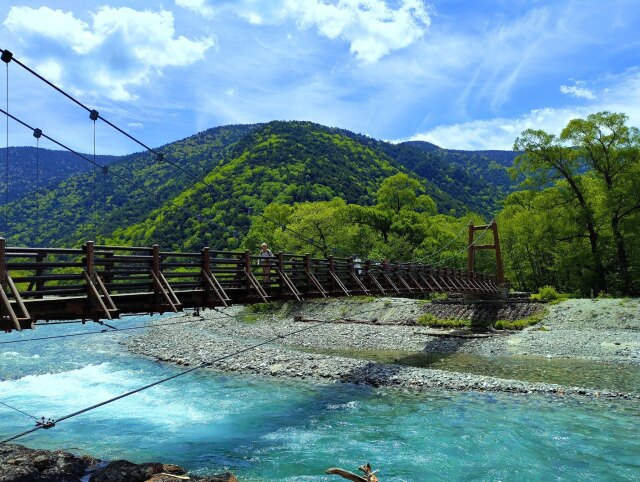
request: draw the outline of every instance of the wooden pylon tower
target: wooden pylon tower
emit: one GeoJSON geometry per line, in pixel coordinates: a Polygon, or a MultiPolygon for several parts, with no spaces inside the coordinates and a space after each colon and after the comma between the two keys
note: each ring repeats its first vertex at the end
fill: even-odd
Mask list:
{"type": "Polygon", "coordinates": [[[468,258],[467,269],[468,273],[472,275],[474,271],[475,259],[475,255],[476,251],[490,249],[495,251],[496,263],[496,277],[500,286],[505,285],[503,260],[501,254],[497,223],[494,220],[488,225],[475,226],[471,221],[469,225],[468,236],[468,258]],[[491,230],[493,237],[493,243],[489,244],[475,244],[475,231],[491,230]]]}

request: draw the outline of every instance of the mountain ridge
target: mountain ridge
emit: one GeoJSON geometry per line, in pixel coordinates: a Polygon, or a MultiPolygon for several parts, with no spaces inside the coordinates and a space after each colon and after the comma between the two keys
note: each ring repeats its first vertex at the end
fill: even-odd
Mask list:
{"type": "Polygon", "coordinates": [[[183,172],[167,162],[160,163],[149,153],[137,153],[115,159],[109,166],[113,173],[130,176],[141,187],[131,188],[91,172],[76,173],[54,185],[39,201],[39,208],[49,213],[42,226],[34,226],[35,201],[27,195],[10,204],[13,218],[10,231],[15,241],[24,244],[66,245],[90,238],[110,239],[125,243],[148,242],[153,238],[167,245],[200,245],[209,238],[212,244],[228,247],[238,246],[251,221],[246,209],[260,210],[273,201],[288,203],[327,200],[340,196],[350,203],[370,205],[374,202],[375,192],[384,178],[403,172],[418,180],[443,213],[461,215],[473,211],[487,214],[504,192],[499,183],[480,186],[464,165],[447,162],[448,156],[459,161],[461,154],[451,155],[449,151],[427,143],[421,146],[388,143],[346,130],[305,121],[272,121],[268,123],[218,126],[157,148],[169,162],[179,165],[183,172]],[[197,182],[193,178],[206,178],[213,188],[197,182]]]}

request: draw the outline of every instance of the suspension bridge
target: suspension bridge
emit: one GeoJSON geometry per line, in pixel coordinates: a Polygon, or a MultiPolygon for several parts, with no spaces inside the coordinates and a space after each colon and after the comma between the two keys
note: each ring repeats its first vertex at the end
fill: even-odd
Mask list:
{"type": "MultiPolygon", "coordinates": [[[[111,320],[125,314],[178,312],[188,308],[226,307],[232,304],[266,303],[275,300],[290,300],[359,295],[420,297],[433,293],[458,293],[470,298],[499,300],[504,297],[505,284],[496,222],[484,226],[468,226],[469,242],[463,249],[468,259],[466,271],[454,268],[413,263],[396,264],[335,257],[313,258],[309,255],[279,253],[267,259],[241,251],[217,251],[205,246],[198,252],[163,251],[160,246],[140,247],[100,245],[88,240],[81,248],[55,248],[8,246],[5,238],[0,238],[0,329],[8,331],[32,328],[36,322],[54,320],[111,320]],[[475,272],[475,254],[482,249],[493,249],[496,255],[496,275],[475,272]],[[491,244],[479,244],[478,240],[488,231],[494,236],[491,244]],[[480,238],[474,237],[477,230],[483,230],[480,238]]],[[[16,59],[10,51],[0,49],[2,61],[7,65],[7,107],[0,110],[7,117],[7,147],[5,203],[8,207],[9,174],[8,151],[8,125],[10,119],[31,130],[36,139],[45,138],[101,169],[103,173],[135,186],[136,182],[95,162],[95,124],[99,119],[156,156],[157,162],[165,162],[215,192],[216,187],[164,154],[149,147],[114,124],[16,59]],[[94,126],[94,158],[90,159],[9,113],[9,66],[15,63],[87,111],[94,126]]],[[[314,240],[282,224],[282,229],[290,231],[313,246],[314,240]]],[[[7,228],[8,211],[5,207],[5,232],[7,228]]],[[[252,213],[277,223],[261,213],[252,213]]],[[[152,196],[158,195],[142,186],[152,196]]]]}
{"type": "MultiPolygon", "coordinates": [[[[31,328],[39,320],[111,320],[127,313],[155,313],[178,312],[188,308],[227,307],[232,304],[266,303],[275,300],[293,300],[360,295],[422,297],[432,293],[459,293],[473,297],[500,299],[505,282],[501,277],[469,271],[410,263],[398,264],[332,257],[321,259],[303,255],[278,253],[272,257],[253,256],[250,252],[216,251],[206,247],[199,252],[182,252],[162,251],[158,245],[150,247],[128,247],[95,245],[91,240],[78,249],[7,247],[5,239],[0,238],[0,306],[2,313],[0,328],[7,331],[31,328]]],[[[473,245],[469,252],[469,266],[473,264],[473,248],[481,248],[485,245],[473,245]]],[[[479,228],[498,228],[494,224],[486,226],[469,226],[470,233],[479,228]]]]}

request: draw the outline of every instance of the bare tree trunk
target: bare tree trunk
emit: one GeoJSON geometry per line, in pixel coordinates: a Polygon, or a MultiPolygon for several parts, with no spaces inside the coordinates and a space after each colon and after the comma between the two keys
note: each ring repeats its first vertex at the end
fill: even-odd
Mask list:
{"type": "Polygon", "coordinates": [[[368,480],[358,475],[340,468],[330,468],[326,470],[325,469],[325,473],[330,474],[339,475],[344,478],[353,482],[366,482],[368,480]]]}
{"type": "Polygon", "coordinates": [[[624,294],[628,295],[632,293],[633,290],[631,278],[629,271],[629,263],[624,243],[624,239],[620,231],[619,220],[618,216],[613,216],[611,222],[612,230],[615,242],[620,274],[623,284],[624,294]]]}
{"type": "Polygon", "coordinates": [[[373,471],[369,463],[368,463],[357,468],[364,473],[364,477],[358,475],[340,468],[330,468],[324,471],[325,473],[339,475],[344,478],[353,482],[379,482],[379,480],[375,474],[378,470],[373,471]]]}

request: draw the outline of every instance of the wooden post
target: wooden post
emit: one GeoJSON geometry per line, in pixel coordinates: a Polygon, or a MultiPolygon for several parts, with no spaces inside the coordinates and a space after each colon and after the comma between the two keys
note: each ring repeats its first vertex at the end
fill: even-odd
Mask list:
{"type": "Polygon", "coordinates": [[[280,294],[282,295],[284,294],[283,285],[285,282],[280,274],[280,272],[284,273],[284,264],[283,251],[278,251],[275,262],[276,264],[275,269],[276,267],[276,273],[278,276],[279,287],[278,289],[280,294]]]}
{"type": "Polygon", "coordinates": [[[202,301],[202,305],[204,308],[207,304],[207,298],[208,286],[205,278],[210,271],[210,247],[204,247],[201,251],[201,281],[203,292],[202,301]]]}
{"type": "MultiPolygon", "coordinates": [[[[244,268],[246,273],[251,273],[251,252],[247,249],[244,254],[244,268]]],[[[250,281],[248,277],[249,276],[245,276],[245,285],[247,293],[249,292],[250,288],[250,281]]]]}
{"type": "Polygon", "coordinates": [[[7,287],[7,278],[6,255],[6,239],[0,236],[0,284],[6,293],[7,287]]]}
{"type": "Polygon", "coordinates": [[[153,244],[152,247],[152,271],[157,275],[155,276],[159,276],[161,270],[160,249],[159,245],[157,244],[153,244]]]}
{"type": "Polygon", "coordinates": [[[491,225],[491,227],[493,234],[495,250],[496,260],[496,275],[497,281],[501,287],[505,283],[504,274],[504,269],[500,246],[497,223],[494,220],[491,225]]]}
{"type": "Polygon", "coordinates": [[[201,251],[201,266],[204,271],[208,273],[210,272],[210,248],[208,247],[204,247],[201,251]]]}
{"type": "Polygon", "coordinates": [[[92,280],[95,272],[95,262],[94,241],[87,241],[83,247],[83,249],[85,252],[85,270],[92,280]]]}
{"type": "Polygon", "coordinates": [[[333,294],[335,291],[335,281],[332,275],[335,271],[334,260],[333,256],[329,256],[327,259],[328,266],[329,270],[329,275],[331,287],[331,293],[333,294]]]}
{"type": "Polygon", "coordinates": [[[474,269],[474,228],[472,220],[468,227],[468,251],[467,268],[467,272],[472,276],[474,269]]]}
{"type": "Polygon", "coordinates": [[[310,255],[309,253],[305,253],[304,258],[304,267],[306,276],[307,284],[307,293],[311,292],[313,288],[313,282],[309,274],[311,274],[311,268],[310,255]]]}

